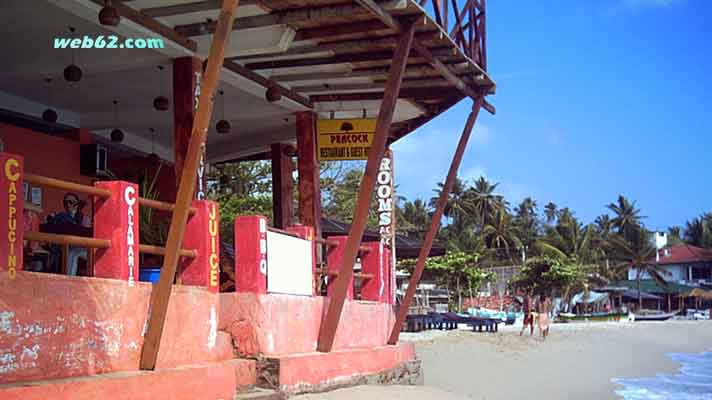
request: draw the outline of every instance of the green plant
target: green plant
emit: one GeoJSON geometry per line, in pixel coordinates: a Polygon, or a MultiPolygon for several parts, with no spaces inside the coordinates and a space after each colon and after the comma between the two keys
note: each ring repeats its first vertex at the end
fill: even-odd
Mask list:
{"type": "MultiPolygon", "coordinates": [[[[148,207],[139,207],[139,236],[142,244],[157,245],[163,246],[167,240],[168,228],[168,223],[165,219],[155,218],[155,210],[148,207]]],[[[163,165],[161,162],[152,177],[150,176],[149,171],[145,170],[141,180],[141,184],[139,189],[140,197],[151,200],[158,200],[160,194],[156,187],[159,175],[163,165]]]]}

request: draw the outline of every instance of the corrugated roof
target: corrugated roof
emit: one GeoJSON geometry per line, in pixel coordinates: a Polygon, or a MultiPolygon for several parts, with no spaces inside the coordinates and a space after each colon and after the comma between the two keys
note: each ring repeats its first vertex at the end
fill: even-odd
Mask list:
{"type": "MultiPolygon", "coordinates": [[[[712,250],[707,249],[690,245],[682,244],[683,245],[670,246],[660,250],[660,259],[658,263],[660,265],[682,264],[706,262],[712,262],[712,250]]],[[[649,261],[655,262],[655,257],[649,261]]]]}

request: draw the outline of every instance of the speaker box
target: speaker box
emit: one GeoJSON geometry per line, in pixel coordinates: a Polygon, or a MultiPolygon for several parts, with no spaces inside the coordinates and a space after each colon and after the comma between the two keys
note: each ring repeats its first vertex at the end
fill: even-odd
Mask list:
{"type": "Polygon", "coordinates": [[[108,175],[107,160],[108,156],[108,152],[105,146],[98,144],[88,144],[80,146],[80,174],[91,177],[104,177],[108,175]]]}

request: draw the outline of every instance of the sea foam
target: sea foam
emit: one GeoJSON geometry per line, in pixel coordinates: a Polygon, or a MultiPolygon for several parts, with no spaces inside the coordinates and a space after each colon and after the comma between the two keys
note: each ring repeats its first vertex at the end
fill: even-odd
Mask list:
{"type": "Polygon", "coordinates": [[[671,359],[681,364],[678,374],[659,374],[653,378],[616,379],[612,381],[625,387],[615,392],[626,400],[712,400],[712,352],[704,352],[699,354],[676,353],[667,354],[671,359]]]}

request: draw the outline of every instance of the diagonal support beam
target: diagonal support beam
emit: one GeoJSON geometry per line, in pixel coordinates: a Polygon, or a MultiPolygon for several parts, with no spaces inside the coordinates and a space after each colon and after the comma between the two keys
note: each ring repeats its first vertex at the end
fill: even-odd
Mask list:
{"type": "Polygon", "coordinates": [[[334,283],[334,287],[326,315],[321,325],[318,341],[317,350],[323,352],[330,352],[332,348],[347,292],[353,273],[353,268],[362,237],[365,230],[371,200],[374,192],[377,172],[384,153],[408,57],[413,40],[415,27],[415,23],[408,23],[402,31],[393,59],[384,98],[381,104],[377,120],[375,136],[369,154],[364,175],[360,184],[358,200],[345,248],[338,275],[334,283]]]}
{"type": "Polygon", "coordinates": [[[435,237],[438,233],[443,212],[456,178],[459,167],[470,136],[481,107],[483,103],[483,95],[476,97],[471,113],[469,115],[456,150],[451,163],[445,183],[439,198],[427,233],[420,251],[416,266],[409,282],[405,296],[398,309],[397,317],[389,338],[388,343],[393,345],[397,343],[402,325],[405,321],[410,305],[414,297],[417,286],[420,280],[435,237]]]}
{"type": "Polygon", "coordinates": [[[155,367],[172,287],[179,258],[179,250],[183,238],[195,187],[197,169],[205,142],[213,108],[213,97],[218,83],[226,49],[233,22],[238,0],[224,0],[218,19],[217,28],[211,44],[206,71],[204,76],[188,149],[185,160],[166,245],[166,252],[159,280],[151,292],[148,326],[143,345],[140,364],[140,369],[152,371],[155,367]]]}

